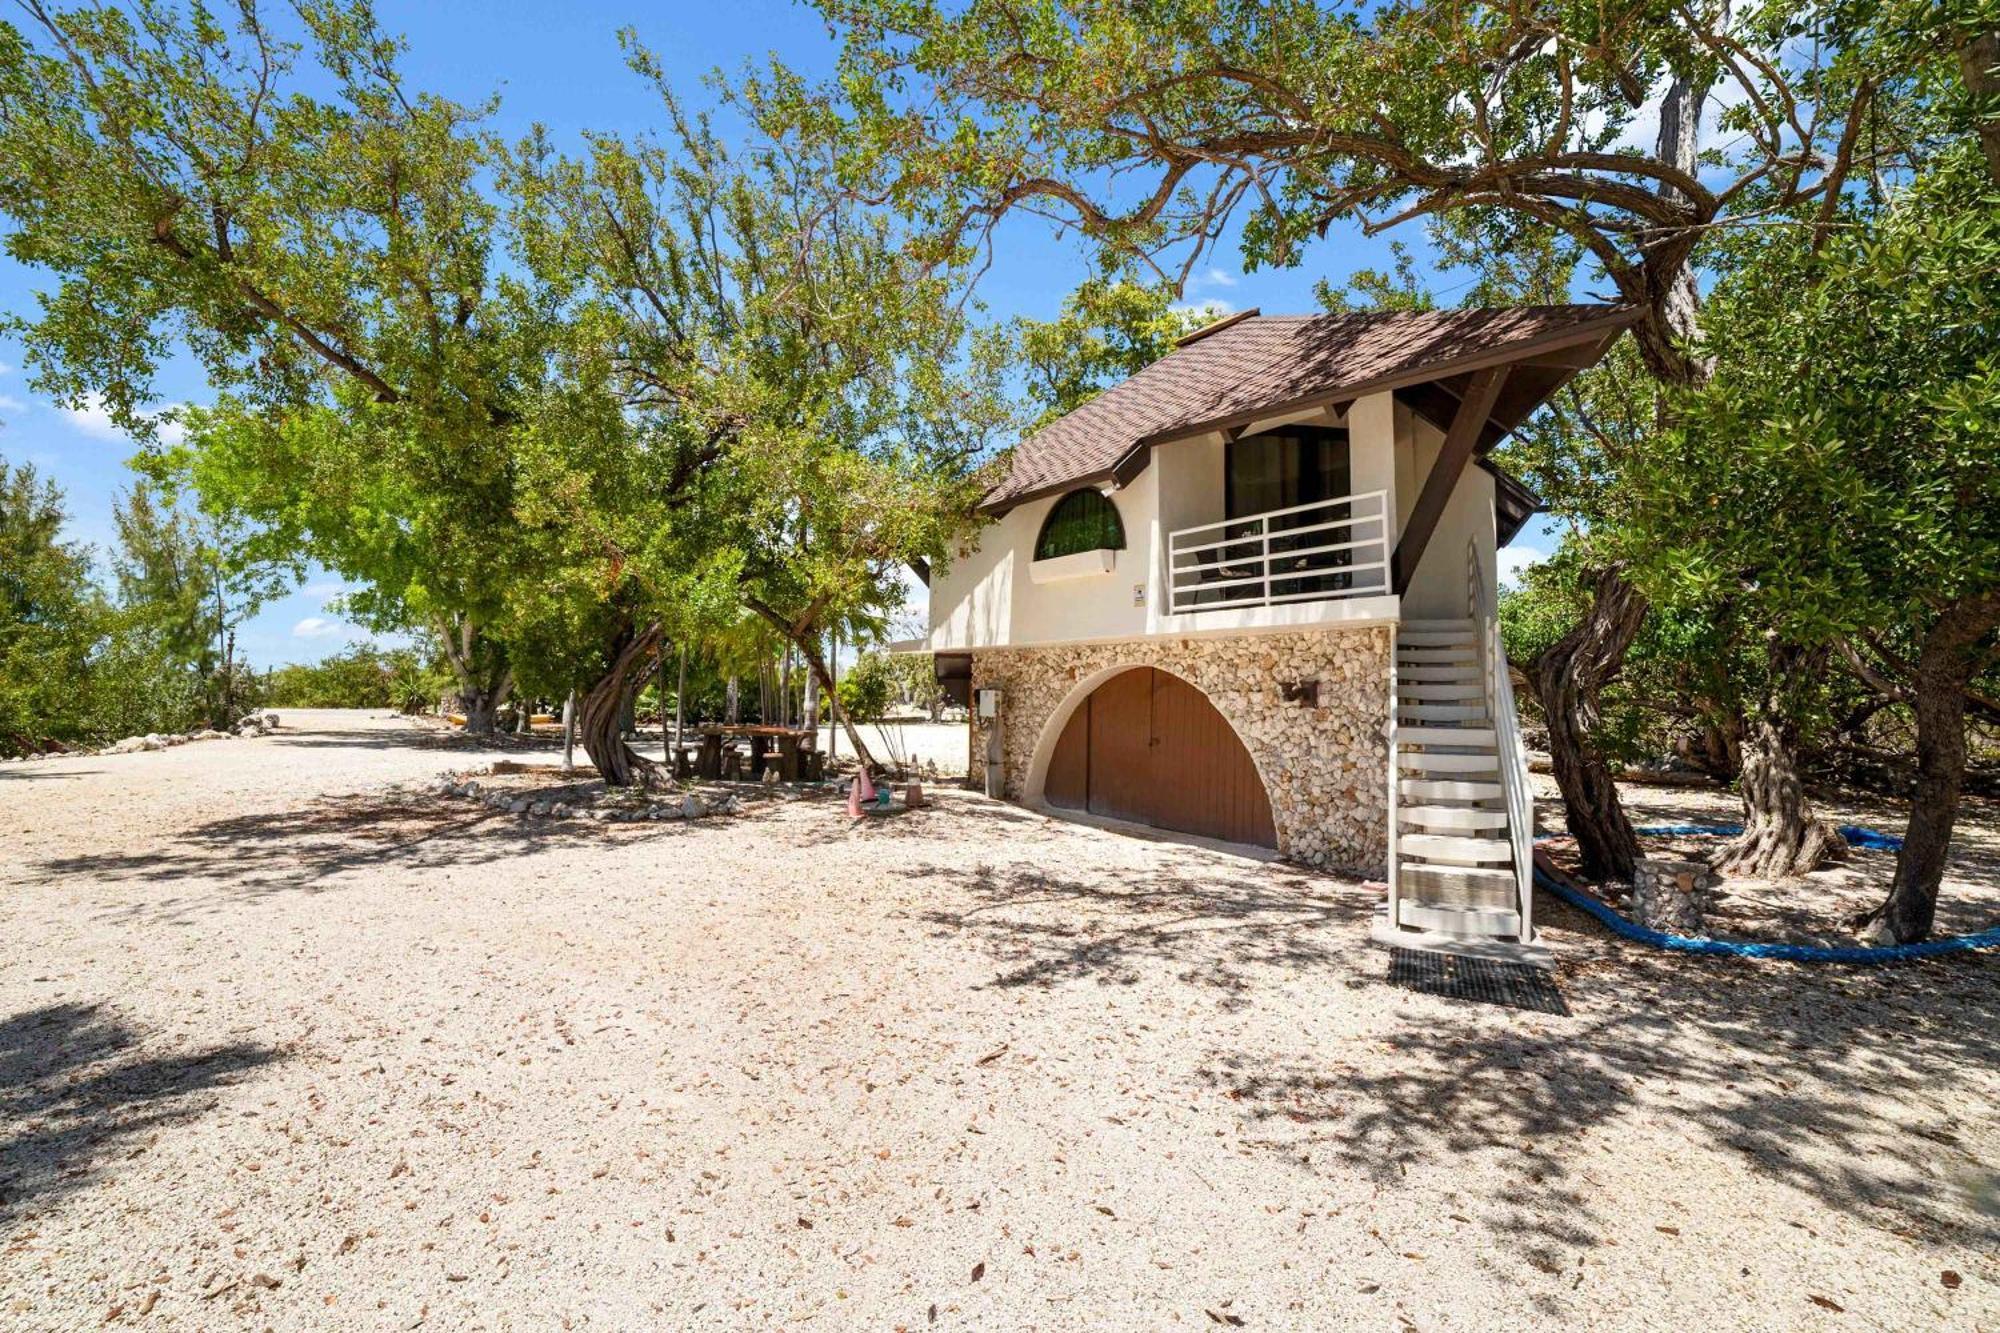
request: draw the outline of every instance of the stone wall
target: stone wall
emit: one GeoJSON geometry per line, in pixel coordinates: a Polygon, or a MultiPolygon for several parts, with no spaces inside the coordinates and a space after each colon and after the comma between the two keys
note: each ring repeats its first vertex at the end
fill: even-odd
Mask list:
{"type": "MultiPolygon", "coordinates": [[[[972,687],[1003,689],[1004,788],[1011,799],[1023,798],[1036,745],[1079,683],[1111,668],[1150,666],[1170,672],[1200,689],[1235,730],[1249,752],[1270,798],[1280,853],[1299,863],[1380,878],[1385,873],[1387,850],[1387,724],[1389,713],[1389,635],[1386,628],[1367,627],[1210,639],[1177,638],[1117,644],[986,650],[973,654],[972,687]],[[1286,701],[1283,684],[1317,681],[1317,701],[1286,701]]],[[[980,783],[987,739],[974,716],[973,785],[980,783]]]]}

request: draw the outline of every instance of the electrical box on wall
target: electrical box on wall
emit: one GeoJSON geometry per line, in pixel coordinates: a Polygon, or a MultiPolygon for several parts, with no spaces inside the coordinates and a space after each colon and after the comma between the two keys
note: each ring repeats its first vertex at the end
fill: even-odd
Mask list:
{"type": "Polygon", "coordinates": [[[999,689],[985,688],[977,691],[977,713],[981,719],[992,719],[998,715],[1002,693],[999,689]]]}

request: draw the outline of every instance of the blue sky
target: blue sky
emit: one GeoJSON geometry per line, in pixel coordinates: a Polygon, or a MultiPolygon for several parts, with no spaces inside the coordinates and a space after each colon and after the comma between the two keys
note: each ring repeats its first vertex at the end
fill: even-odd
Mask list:
{"type": "MultiPolygon", "coordinates": [[[[502,100],[493,127],[511,136],[540,121],[566,146],[586,129],[637,132],[659,123],[651,91],[621,64],[616,33],[630,25],[661,58],[676,86],[696,105],[708,100],[700,78],[715,67],[729,71],[773,53],[808,74],[830,70],[836,45],[815,11],[785,0],[655,6],[585,3],[556,6],[511,0],[433,0],[422,4],[377,0],[381,22],[410,41],[405,67],[412,85],[475,103],[496,92],[502,100]]],[[[21,374],[19,348],[0,343],[0,458],[31,463],[66,492],[72,537],[104,550],[113,540],[112,506],[131,478],[124,462],[133,450],[100,413],[59,410],[30,391],[21,374]]],[[[1274,313],[1312,310],[1312,283],[1387,263],[1387,244],[1338,229],[1307,253],[1299,268],[1243,274],[1232,249],[1218,255],[1190,287],[1188,299],[1274,313]]],[[[979,292],[992,317],[1049,316],[1088,270],[1087,255],[1075,241],[1059,239],[1042,223],[1024,219],[1005,227],[979,292]]],[[[259,667],[315,660],[367,636],[326,605],[341,589],[337,579],[318,571],[293,593],[269,604],[239,632],[239,648],[259,667]]],[[[30,314],[41,276],[0,256],[0,308],[30,314]]],[[[171,365],[157,386],[161,402],[204,401],[212,394],[196,367],[171,365]]],[[[1537,522],[1516,541],[1517,558],[1552,546],[1554,538],[1537,522]]],[[[1401,239],[1416,246],[1421,238],[1414,230],[1401,239]]]]}

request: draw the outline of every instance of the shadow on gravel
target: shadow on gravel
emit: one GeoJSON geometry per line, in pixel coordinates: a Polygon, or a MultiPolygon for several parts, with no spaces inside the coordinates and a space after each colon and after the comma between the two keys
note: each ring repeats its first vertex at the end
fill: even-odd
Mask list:
{"type": "Polygon", "coordinates": [[[1310,970],[1340,962],[1349,954],[1372,909],[1374,895],[1347,881],[1298,873],[1285,867],[1245,862],[1241,869],[1205,866],[1087,879],[1050,874],[1031,864],[923,867],[912,874],[948,885],[953,905],[930,910],[918,917],[944,933],[967,934],[999,959],[1004,967],[991,984],[999,988],[1044,987],[1073,980],[1135,985],[1146,961],[1190,966],[1182,980],[1237,996],[1227,1003],[1241,1004],[1249,966],[1310,970]]]}
{"type": "Polygon", "coordinates": [[[0,780],[34,781],[39,780],[69,780],[101,773],[103,770],[91,769],[35,770],[28,771],[13,767],[0,768],[0,780]]]}
{"type": "Polygon", "coordinates": [[[1799,1191],[1798,1227],[1820,1225],[1828,1212],[1905,1237],[1978,1248],[2000,1233],[2000,1181],[1979,1154],[1994,1141],[1996,1111],[1971,1090],[2000,1060],[2000,957],[1968,956],[1904,968],[1846,969],[1685,959],[1624,947],[1584,915],[1543,900],[1537,912],[1558,948],[1570,1016],[1469,1005],[1391,987],[1365,933],[1376,895],[1346,882],[1274,866],[1227,869],[1193,861],[1115,875],[1049,874],[1030,862],[924,866],[934,906],[920,916],[940,939],[968,940],[999,961],[994,988],[1055,988],[1080,982],[1165,988],[1168,1005],[1186,1004],[1170,984],[1221,990],[1226,1014],[1299,1003],[1299,981],[1322,989],[1329,1012],[1361,1014],[1365,1030],[1330,1042],[1322,1029],[1190,1054],[1189,1076],[1208,1091],[1207,1108],[1248,1150],[1288,1162],[1303,1175],[1344,1189],[1358,1176],[1386,1193],[1409,1189],[1458,1200],[1465,1237],[1499,1278],[1519,1282],[1547,1320],[1577,1316],[1563,1298],[1585,1255],[1601,1244],[1700,1243],[1716,1202],[1676,1188],[1686,1162],[1703,1155],[1711,1181],[1737,1168],[1799,1191]],[[1635,1217],[1629,1185],[1613,1198],[1604,1183],[1610,1171],[1659,1181],[1658,1217],[1635,1217]]]}
{"type": "Polygon", "coordinates": [[[47,1207],[62,1196],[85,1187],[101,1173],[146,1152],[160,1130],[198,1118],[215,1106],[214,1090],[283,1056],[273,1048],[241,1043],[211,1047],[192,1054],[150,1054],[139,1032],[93,1005],[59,1004],[21,1012],[0,1020],[0,1220],[11,1220],[47,1207]]]}
{"type": "Polygon", "coordinates": [[[173,834],[156,851],[88,853],[39,861],[28,869],[37,883],[75,879],[181,885],[185,893],[154,896],[106,909],[103,920],[156,923],[186,922],[226,904],[287,892],[327,892],[343,887],[335,878],[353,870],[477,867],[553,848],[606,845],[684,836],[702,824],[677,822],[610,824],[581,820],[525,819],[469,802],[391,793],[324,798],[304,809],[216,819],[173,834]]]}
{"type": "MultiPolygon", "coordinates": [[[[1787,965],[1741,966],[1622,950],[1614,964],[1564,981],[1580,1017],[1573,1019],[1499,1010],[1412,1008],[1391,1033],[1389,1061],[1353,1062],[1338,1048],[1271,1059],[1216,1051],[1203,1077],[1237,1107],[1247,1140],[1313,1174],[1369,1177],[1382,1189],[1437,1188],[1442,1177],[1482,1158],[1501,1187],[1465,1192],[1467,1222],[1483,1230],[1496,1263],[1524,1263],[1549,1275],[1571,1274],[1594,1246],[1652,1240],[1651,1230],[1699,1244],[1714,1201],[1673,1188],[1685,1153],[1721,1154],[1865,1226],[1940,1243],[1979,1246],[2000,1221],[1981,1207],[1996,1181],[1976,1151],[1992,1135],[1992,1110],[1964,1094],[1962,1077],[2000,1060],[2000,959],[1965,958],[1920,968],[1839,971],[1787,965]],[[1629,1199],[1607,1199],[1597,1169],[1620,1158],[1664,1184],[1659,1217],[1632,1218],[1629,1199]]],[[[1574,1315],[1576,1310],[1548,1297],[1536,1301],[1545,1317],[1574,1315]]],[[[1815,1210],[1803,1207],[1793,1225],[1811,1226],[1815,1210]]]]}

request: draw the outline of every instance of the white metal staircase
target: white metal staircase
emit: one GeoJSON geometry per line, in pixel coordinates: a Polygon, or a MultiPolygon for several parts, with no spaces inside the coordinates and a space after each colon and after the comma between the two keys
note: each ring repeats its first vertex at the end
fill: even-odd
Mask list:
{"type": "Polygon", "coordinates": [[[1526,766],[1490,592],[1478,587],[1477,561],[1468,561],[1474,586],[1467,619],[1402,621],[1396,636],[1396,665],[1391,743],[1392,779],[1389,899],[1378,939],[1408,946],[1452,949],[1543,961],[1547,955],[1535,945],[1532,922],[1532,811],[1526,766]]]}

